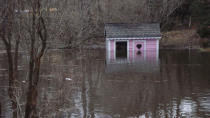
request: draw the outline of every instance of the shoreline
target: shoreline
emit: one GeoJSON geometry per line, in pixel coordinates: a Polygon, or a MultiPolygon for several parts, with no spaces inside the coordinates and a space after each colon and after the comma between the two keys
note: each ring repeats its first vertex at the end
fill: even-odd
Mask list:
{"type": "MultiPolygon", "coordinates": [[[[185,48],[181,47],[183,48],[178,47],[168,48],[160,47],[159,50],[181,50],[179,51],[184,50],[190,50],[195,51],[206,52],[210,52],[210,48],[206,48],[206,49],[204,48],[196,47],[189,49],[190,48],[185,48]]],[[[97,46],[93,45],[92,47],[91,45],[89,46],[81,47],[80,49],[92,50],[101,49],[105,50],[106,48],[106,46],[97,46]]],[[[46,50],[53,51],[60,50],[58,51],[65,50],[77,50],[80,48],[49,48],[46,50]]],[[[0,50],[0,54],[5,54],[7,53],[6,50],[0,50]]],[[[19,51],[19,53],[25,53],[28,51],[19,51]]],[[[13,50],[12,52],[14,52],[13,50]]]]}

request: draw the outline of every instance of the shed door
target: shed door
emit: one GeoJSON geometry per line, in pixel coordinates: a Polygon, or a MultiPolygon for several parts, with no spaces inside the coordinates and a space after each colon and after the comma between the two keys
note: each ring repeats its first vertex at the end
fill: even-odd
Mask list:
{"type": "Polygon", "coordinates": [[[117,59],[122,58],[127,58],[127,41],[119,41],[121,42],[116,42],[116,57],[117,59]]]}

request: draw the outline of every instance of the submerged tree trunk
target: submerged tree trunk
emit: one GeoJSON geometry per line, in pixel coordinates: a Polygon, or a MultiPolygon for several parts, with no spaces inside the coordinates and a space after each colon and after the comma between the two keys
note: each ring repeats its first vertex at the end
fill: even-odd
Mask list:
{"type": "Polygon", "coordinates": [[[36,86],[31,86],[30,85],[29,90],[27,94],[27,101],[25,113],[25,118],[38,118],[36,109],[37,101],[37,97],[38,93],[37,88],[36,86]]]}
{"type": "Polygon", "coordinates": [[[11,39],[7,40],[5,39],[7,38],[3,38],[6,36],[3,36],[2,39],[5,45],[7,54],[8,62],[8,75],[9,83],[8,94],[12,104],[13,114],[13,118],[17,118],[17,103],[15,93],[16,86],[16,82],[18,77],[17,76],[17,69],[18,53],[18,47],[19,43],[16,44],[15,52],[16,54],[14,57],[14,59],[11,51],[11,49],[12,45],[10,41],[11,41],[11,39]],[[15,62],[15,66],[14,64],[15,62]]]}
{"type": "Polygon", "coordinates": [[[0,118],[1,118],[2,115],[1,110],[2,109],[1,104],[1,100],[0,102],[0,118]]]}
{"type": "Polygon", "coordinates": [[[38,57],[34,60],[35,59],[31,59],[33,58],[34,52],[32,51],[30,62],[30,64],[29,69],[30,67],[29,74],[29,83],[28,87],[27,100],[25,114],[25,118],[38,118],[37,111],[37,107],[36,109],[37,103],[38,91],[39,75],[41,59],[42,55],[43,57],[44,51],[46,48],[46,42],[41,42],[43,43],[42,47],[42,51],[40,52],[38,57]]]}
{"type": "Polygon", "coordinates": [[[39,76],[41,60],[42,56],[43,56],[46,49],[47,33],[47,31],[43,16],[42,15],[41,9],[41,5],[39,0],[38,0],[34,2],[34,3],[32,15],[32,20],[31,31],[32,29],[30,43],[31,47],[30,52],[29,73],[29,78],[28,76],[29,81],[28,88],[27,97],[27,101],[25,109],[25,118],[38,118],[37,109],[38,88],[38,84],[40,79],[39,76]],[[41,42],[41,46],[37,45],[39,41],[41,42]],[[39,52],[39,48],[41,48],[40,50],[39,52]]]}
{"type": "Polygon", "coordinates": [[[30,75],[29,78],[29,83],[27,96],[27,100],[25,114],[25,118],[38,118],[37,111],[37,107],[36,109],[37,103],[38,91],[39,75],[40,65],[40,61],[41,57],[40,57],[35,60],[32,59],[30,63],[30,69],[34,69],[32,70],[30,70],[29,75],[30,75]]]}
{"type": "Polygon", "coordinates": [[[190,29],[191,27],[192,21],[192,17],[190,15],[189,20],[189,24],[188,25],[190,29]]]}
{"type": "Polygon", "coordinates": [[[13,118],[17,118],[18,113],[17,110],[17,103],[15,94],[17,77],[17,68],[18,54],[18,50],[19,40],[15,45],[15,56],[13,56],[12,52],[13,42],[16,41],[17,41],[17,39],[13,39],[12,34],[13,36],[14,21],[14,17],[15,1],[10,1],[3,3],[6,5],[2,8],[1,15],[2,21],[0,25],[0,38],[3,42],[4,43],[7,54],[8,62],[8,77],[9,83],[8,94],[11,101],[11,103],[13,111],[13,118]]]}
{"type": "Polygon", "coordinates": [[[9,47],[7,50],[8,57],[9,71],[9,86],[8,93],[12,103],[13,114],[13,118],[17,118],[17,103],[15,93],[16,86],[15,82],[17,81],[16,78],[18,77],[14,76],[14,73],[16,73],[13,67],[13,60],[11,52],[11,48],[9,47]]]}

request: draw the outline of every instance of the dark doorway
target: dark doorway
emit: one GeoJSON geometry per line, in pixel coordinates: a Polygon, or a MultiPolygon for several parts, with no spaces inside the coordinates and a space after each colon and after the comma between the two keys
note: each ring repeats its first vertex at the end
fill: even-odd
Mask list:
{"type": "Polygon", "coordinates": [[[121,42],[116,42],[116,57],[117,59],[122,58],[127,58],[127,42],[125,41],[121,42]]]}

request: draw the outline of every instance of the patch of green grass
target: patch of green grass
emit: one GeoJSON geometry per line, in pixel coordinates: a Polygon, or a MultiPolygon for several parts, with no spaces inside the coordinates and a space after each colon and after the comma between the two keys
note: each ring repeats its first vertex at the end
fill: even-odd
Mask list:
{"type": "Polygon", "coordinates": [[[210,48],[199,48],[198,50],[201,52],[206,52],[210,53],[210,48]]]}

